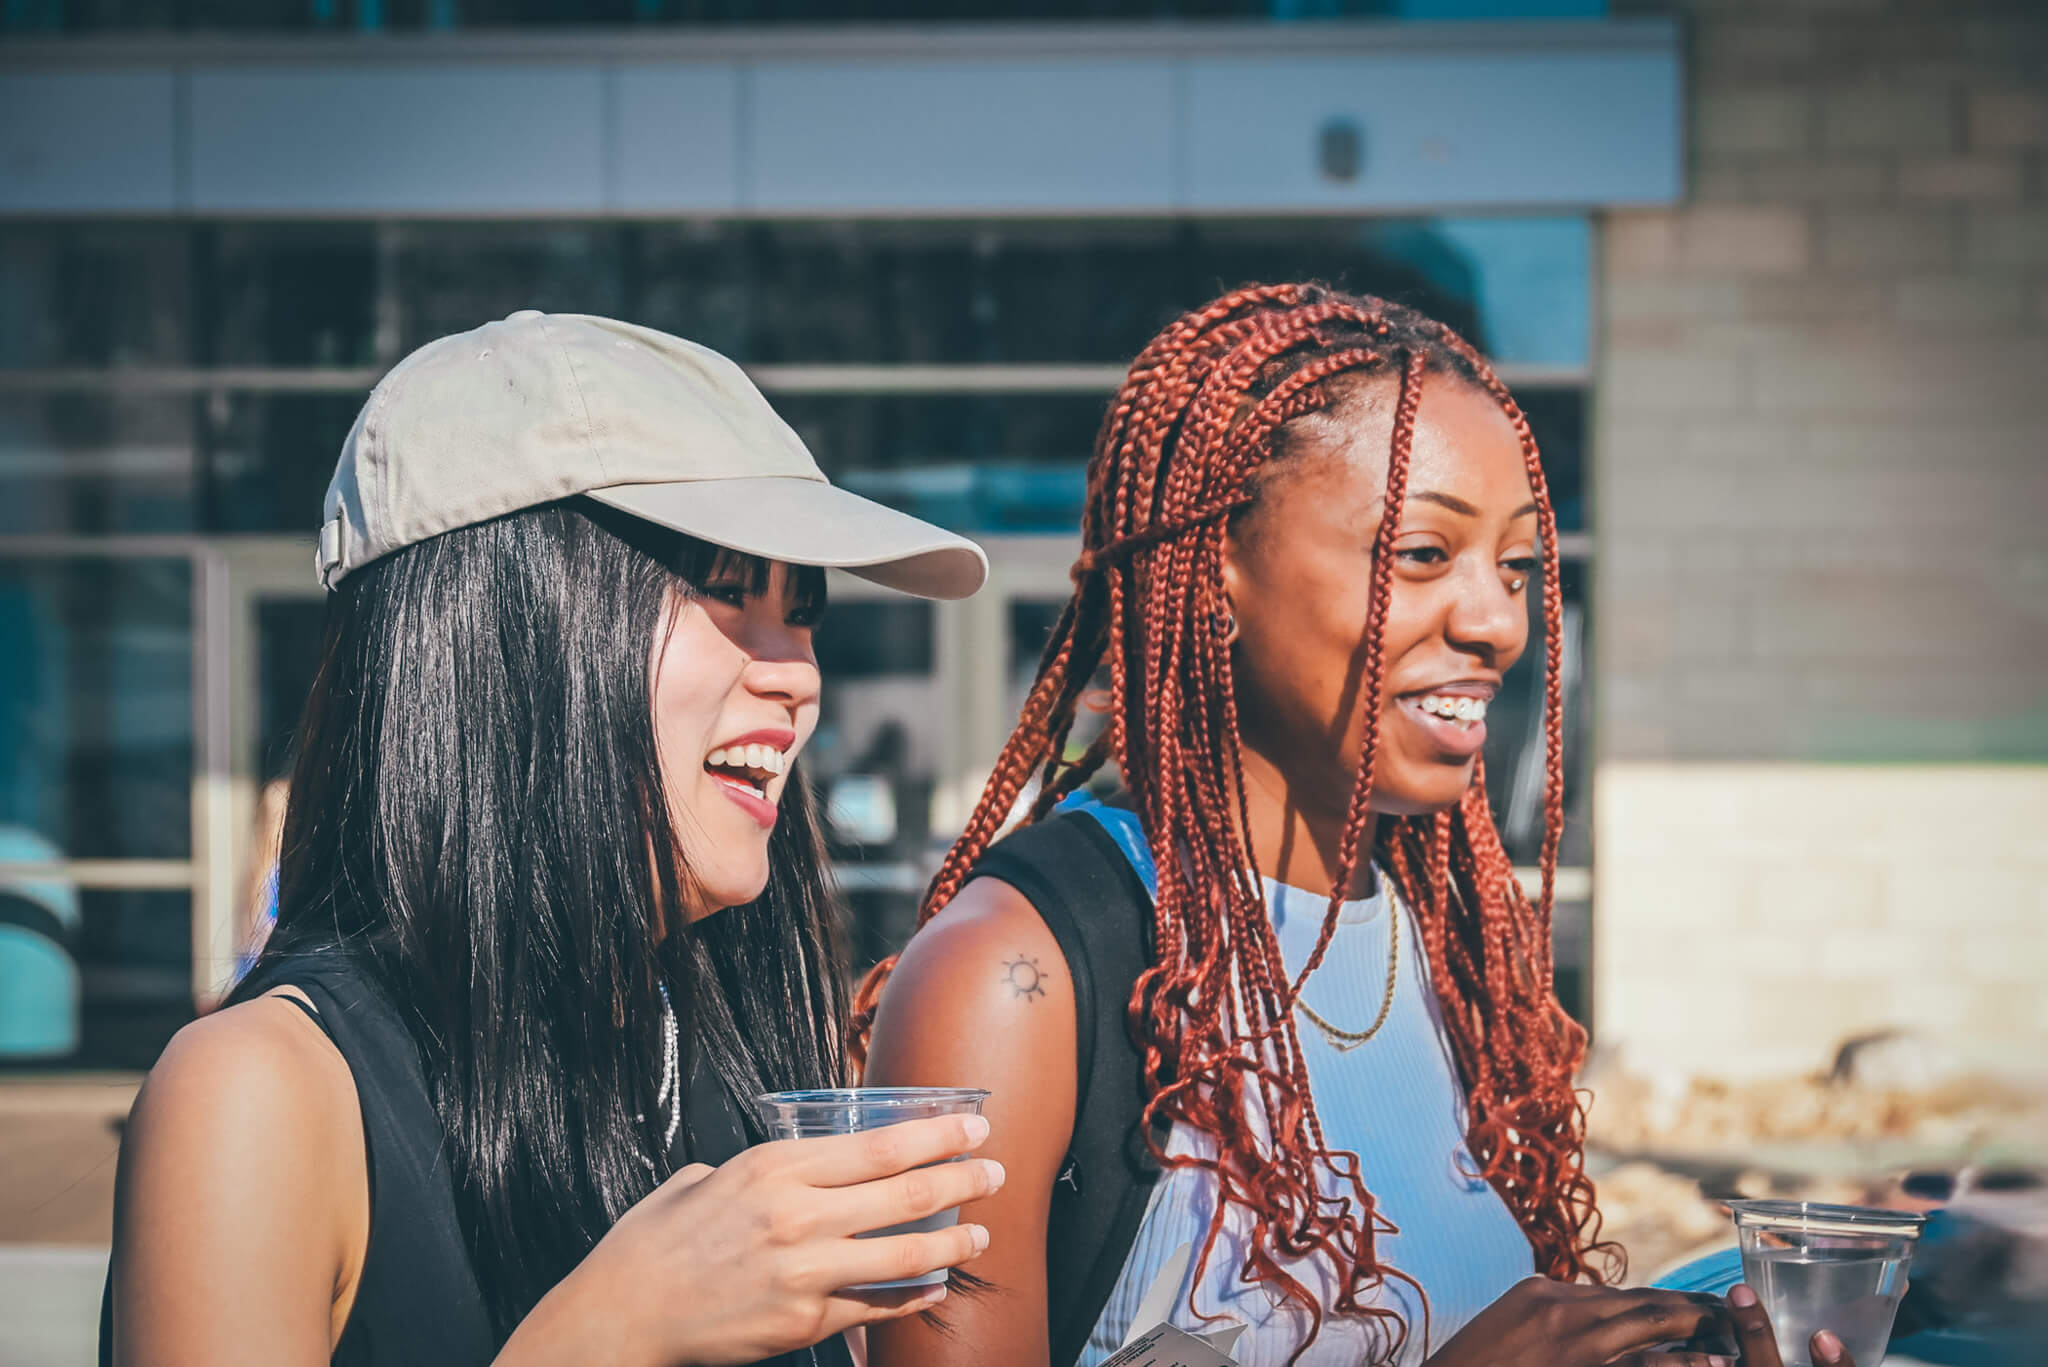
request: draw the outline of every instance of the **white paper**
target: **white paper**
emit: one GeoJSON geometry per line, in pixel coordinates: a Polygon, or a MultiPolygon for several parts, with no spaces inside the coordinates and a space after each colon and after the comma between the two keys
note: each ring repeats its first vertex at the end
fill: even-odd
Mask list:
{"type": "MultiPolygon", "coordinates": [[[[1202,1339],[1166,1324],[1159,1324],[1144,1334],[1137,1336],[1104,1362],[1103,1367],[1237,1367],[1235,1361],[1202,1339]]],[[[1234,1326],[1232,1338],[1241,1326],[1234,1326]]]]}
{"type": "Polygon", "coordinates": [[[1189,1333],[1167,1323],[1192,1259],[1192,1244],[1183,1243],[1170,1255],[1141,1299],[1132,1321],[1133,1325],[1153,1327],[1133,1333],[1101,1367],[1237,1367],[1228,1354],[1246,1326],[1234,1323],[1200,1333],[1189,1333]]]}
{"type": "Polygon", "coordinates": [[[1140,1327],[1167,1323],[1192,1258],[1192,1243],[1183,1243],[1170,1255],[1141,1299],[1131,1321],[1135,1338],[1140,1327]]]}

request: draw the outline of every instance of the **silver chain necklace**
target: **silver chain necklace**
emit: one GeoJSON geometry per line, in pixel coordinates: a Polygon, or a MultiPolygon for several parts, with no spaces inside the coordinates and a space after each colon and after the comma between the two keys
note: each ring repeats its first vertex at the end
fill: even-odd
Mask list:
{"type": "MultiPolygon", "coordinates": [[[[672,1149],[681,1122],[683,1106],[680,1091],[679,1062],[679,1028],[665,982],[657,984],[663,1006],[663,1072],[656,1099],[658,1109],[673,1102],[664,1138],[664,1150],[672,1149]]],[[[812,1367],[820,1367],[816,1345],[806,1349],[812,1367]]]]}
{"type": "Polygon", "coordinates": [[[664,1142],[664,1150],[672,1149],[683,1113],[679,1073],[679,1034],[677,1021],[666,984],[658,983],[663,1009],[663,1071],[656,1099],[657,1108],[670,1107],[664,1142]]]}

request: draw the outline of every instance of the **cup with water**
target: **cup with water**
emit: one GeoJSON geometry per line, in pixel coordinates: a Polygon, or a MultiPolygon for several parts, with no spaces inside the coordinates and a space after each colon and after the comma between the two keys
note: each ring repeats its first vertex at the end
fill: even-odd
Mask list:
{"type": "MultiPolygon", "coordinates": [[[[756,1097],[755,1104],[772,1137],[779,1140],[849,1134],[913,1120],[952,1114],[980,1114],[988,1091],[971,1088],[895,1087],[891,1088],[833,1088],[770,1093],[756,1097]]],[[[921,1219],[867,1232],[858,1238],[934,1231],[955,1226],[960,1215],[956,1206],[921,1219]]],[[[847,1290],[875,1290],[943,1284],[949,1279],[949,1269],[941,1269],[913,1279],[862,1284],[847,1290]]],[[[963,1155],[946,1161],[964,1161],[963,1155]]]]}
{"type": "Polygon", "coordinates": [[[1785,1367],[1811,1367],[1810,1340],[1817,1331],[1828,1330],[1838,1336],[1859,1367],[1878,1367],[1883,1360],[1896,1311],[1906,1288],[1908,1268],[1925,1216],[1903,1211],[1780,1200],[1740,1200],[1730,1202],[1740,1245],[1744,1278],[1770,1316],[1785,1367]]]}

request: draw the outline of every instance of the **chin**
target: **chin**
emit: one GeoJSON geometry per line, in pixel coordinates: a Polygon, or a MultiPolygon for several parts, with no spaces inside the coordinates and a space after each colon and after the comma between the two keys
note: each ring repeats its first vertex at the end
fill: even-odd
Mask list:
{"type": "Polygon", "coordinates": [[[768,882],[768,872],[765,862],[757,869],[707,868],[700,863],[693,863],[685,851],[684,856],[685,876],[696,888],[698,906],[703,909],[689,917],[692,922],[704,920],[722,910],[754,901],[762,895],[768,882]]]}
{"type": "Polygon", "coordinates": [[[1472,781],[1474,770],[1470,762],[1457,766],[1427,765],[1427,771],[1418,773],[1406,766],[1383,780],[1376,780],[1372,806],[1378,814],[1402,817],[1426,816],[1456,808],[1461,802],[1472,781]]]}

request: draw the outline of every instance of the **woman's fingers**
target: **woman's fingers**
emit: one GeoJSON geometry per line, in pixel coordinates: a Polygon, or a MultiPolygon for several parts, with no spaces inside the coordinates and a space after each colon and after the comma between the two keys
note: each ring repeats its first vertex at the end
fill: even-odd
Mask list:
{"type": "Polygon", "coordinates": [[[1810,1344],[1810,1352],[1816,1363],[1822,1364],[1826,1367],[1855,1367],[1853,1356],[1849,1354],[1841,1340],[1832,1331],[1820,1330],[1813,1335],[1810,1344]]]}
{"type": "Polygon", "coordinates": [[[991,1195],[1002,1186],[1006,1174],[1001,1164],[990,1160],[970,1159],[961,1162],[939,1163],[885,1179],[819,1192],[821,1224],[834,1233],[859,1234],[927,1217],[991,1195]]]}
{"type": "Polygon", "coordinates": [[[1659,1344],[1696,1339],[1727,1323],[1727,1310],[1711,1297],[1694,1297],[1682,1292],[1647,1289],[1616,1295],[1620,1307],[1589,1329],[1582,1340],[1586,1348],[1600,1355],[1599,1361],[1608,1361],[1632,1352],[1641,1353],[1659,1344]]]}
{"type": "Polygon", "coordinates": [[[937,1230],[840,1241],[824,1270],[830,1285],[841,1288],[881,1282],[905,1281],[965,1263],[986,1249],[990,1238],[987,1229],[977,1224],[960,1224],[937,1230]]]}
{"type": "Polygon", "coordinates": [[[844,1187],[890,1177],[964,1154],[980,1146],[988,1134],[988,1120],[974,1115],[950,1115],[908,1121],[858,1133],[784,1141],[761,1147],[784,1156],[794,1176],[814,1187],[844,1187]]]}
{"type": "MultiPolygon", "coordinates": [[[[1782,1360],[1768,1316],[1754,1291],[1746,1285],[1739,1285],[1731,1290],[1727,1298],[1741,1348],[1743,1367],[1782,1367],[1782,1360]]],[[[1808,1349],[1814,1362],[1822,1367],[1855,1367],[1854,1361],[1837,1335],[1826,1329],[1812,1335],[1808,1349]]]]}
{"type": "Polygon", "coordinates": [[[846,1289],[824,1297],[824,1313],[818,1330],[820,1343],[833,1336],[870,1324],[909,1317],[932,1309],[947,1299],[948,1287],[945,1283],[926,1286],[898,1287],[867,1290],[846,1289]]]}
{"type": "Polygon", "coordinates": [[[1611,1367],[1739,1367],[1738,1358],[1697,1352],[1671,1352],[1654,1350],[1630,1355],[1619,1360],[1611,1367]]]}
{"type": "Polygon", "coordinates": [[[949,1292],[944,1283],[931,1286],[874,1291],[844,1291],[827,1298],[827,1322],[840,1323],[846,1328],[904,1318],[930,1310],[944,1302],[949,1292]]]}
{"type": "Polygon", "coordinates": [[[1768,1317],[1755,1292],[1746,1285],[1737,1285],[1728,1293],[1727,1300],[1735,1327],[1743,1367],[1784,1367],[1768,1317]]]}

